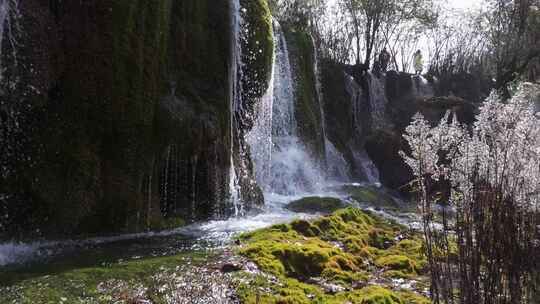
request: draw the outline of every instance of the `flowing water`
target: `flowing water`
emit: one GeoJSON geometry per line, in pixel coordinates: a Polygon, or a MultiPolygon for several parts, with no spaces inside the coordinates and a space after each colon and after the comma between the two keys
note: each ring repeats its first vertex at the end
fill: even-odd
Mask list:
{"type": "Polygon", "coordinates": [[[254,160],[258,181],[265,192],[286,195],[296,195],[304,193],[314,193],[322,191],[324,183],[324,178],[319,165],[310,155],[306,148],[297,135],[297,123],[295,117],[295,85],[293,79],[287,41],[279,23],[274,22],[275,54],[273,71],[272,84],[268,87],[273,88],[273,92],[267,92],[259,110],[259,118],[256,127],[248,136],[248,141],[254,154],[254,160]],[[266,147],[271,142],[270,149],[266,147]]]}
{"type": "Polygon", "coordinates": [[[386,116],[386,107],[388,103],[385,88],[385,78],[380,78],[369,72],[367,76],[369,88],[369,97],[370,111],[372,119],[372,127],[376,129],[379,128],[384,128],[388,124],[386,116]]]}
{"type": "Polygon", "coordinates": [[[241,214],[242,208],[240,197],[240,187],[235,164],[234,157],[235,127],[236,113],[241,105],[242,87],[242,58],[241,35],[243,21],[241,15],[241,11],[240,0],[231,0],[231,9],[230,13],[231,23],[230,35],[231,47],[231,54],[229,70],[229,76],[230,94],[229,98],[230,106],[230,156],[229,183],[229,190],[231,197],[230,199],[234,207],[234,215],[237,216],[241,214]]]}

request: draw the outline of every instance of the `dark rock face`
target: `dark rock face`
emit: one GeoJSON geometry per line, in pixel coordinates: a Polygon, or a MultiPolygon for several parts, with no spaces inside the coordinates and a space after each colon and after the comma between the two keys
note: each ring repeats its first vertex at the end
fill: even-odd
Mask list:
{"type": "Polygon", "coordinates": [[[326,197],[307,197],[292,202],[287,205],[286,208],[294,212],[311,213],[324,213],[328,214],[340,209],[346,208],[347,204],[340,199],[336,198],[326,197]]]}
{"type": "MultiPolygon", "coordinates": [[[[359,109],[357,109],[349,91],[345,86],[346,80],[346,71],[351,72],[350,67],[333,62],[329,60],[321,60],[321,69],[322,94],[324,98],[324,110],[325,116],[327,137],[342,154],[347,161],[350,167],[350,173],[353,178],[363,178],[362,169],[358,167],[353,155],[354,151],[360,150],[363,148],[366,136],[369,134],[370,127],[369,102],[362,102],[359,109]]],[[[364,95],[357,98],[366,101],[366,96],[364,95]]]]}
{"type": "Polygon", "coordinates": [[[407,190],[404,188],[413,178],[412,172],[404,162],[399,154],[399,151],[407,151],[408,147],[405,141],[400,134],[386,131],[379,130],[374,132],[367,138],[366,145],[366,149],[368,154],[379,170],[381,183],[389,188],[394,189],[407,190]]]}
{"type": "MultiPolygon", "coordinates": [[[[187,221],[225,216],[230,213],[229,196],[229,172],[231,156],[231,118],[229,94],[230,44],[229,0],[144,1],[140,0],[70,1],[20,0],[20,31],[15,34],[19,47],[14,52],[4,43],[2,53],[2,64],[6,69],[0,88],[0,153],[0,212],[6,216],[0,221],[0,236],[13,237],[33,231],[49,235],[136,231],[162,227],[167,220],[181,218],[187,221]]],[[[262,42],[264,50],[273,48],[262,42]]],[[[259,65],[268,70],[264,60],[259,65]]],[[[270,57],[265,50],[261,56],[270,57]]]]}

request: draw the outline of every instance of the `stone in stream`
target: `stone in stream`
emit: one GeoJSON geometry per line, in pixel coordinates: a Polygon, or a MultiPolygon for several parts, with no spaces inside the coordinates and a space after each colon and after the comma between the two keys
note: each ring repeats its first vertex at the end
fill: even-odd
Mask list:
{"type": "Polygon", "coordinates": [[[340,199],[336,198],[324,197],[307,197],[291,202],[285,208],[294,212],[311,213],[323,213],[328,214],[343,208],[347,207],[347,204],[340,199]]]}

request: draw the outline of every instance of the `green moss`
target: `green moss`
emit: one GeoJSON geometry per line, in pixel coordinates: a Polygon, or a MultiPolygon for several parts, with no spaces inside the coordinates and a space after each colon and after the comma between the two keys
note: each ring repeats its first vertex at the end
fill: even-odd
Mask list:
{"type": "Polygon", "coordinates": [[[336,198],[318,197],[307,197],[291,202],[285,207],[290,210],[295,212],[316,213],[331,213],[339,209],[345,208],[346,204],[341,200],[336,198]]]}
{"type": "Polygon", "coordinates": [[[324,140],[322,115],[320,102],[316,86],[315,63],[315,52],[312,37],[308,31],[288,26],[283,26],[285,35],[289,48],[289,54],[295,81],[295,114],[299,136],[306,145],[311,153],[316,159],[320,160],[324,159],[325,144],[324,140]]]}
{"type": "MultiPolygon", "coordinates": [[[[417,278],[425,260],[421,252],[422,246],[416,235],[396,242],[396,237],[403,234],[403,227],[385,221],[375,216],[354,208],[346,208],[335,212],[331,215],[311,221],[298,220],[288,225],[279,225],[242,235],[240,239],[244,245],[238,249],[239,253],[254,261],[263,271],[274,275],[280,281],[271,288],[261,278],[257,283],[260,287],[259,297],[260,303],[342,303],[347,300],[356,303],[411,303],[399,294],[385,288],[372,286],[359,290],[353,290],[331,295],[324,293],[320,286],[309,283],[309,278],[317,277],[341,286],[349,287],[368,282],[371,275],[369,265],[374,265],[383,276],[390,277],[417,278]]],[[[246,290],[242,297],[249,300],[244,303],[257,303],[253,291],[246,290]]],[[[419,294],[417,299],[424,299],[419,294]]]]}
{"type": "Polygon", "coordinates": [[[350,195],[351,198],[358,202],[363,203],[368,203],[377,207],[389,209],[401,209],[405,208],[390,195],[384,192],[384,190],[368,186],[346,186],[341,189],[350,195]]]}
{"type": "Polygon", "coordinates": [[[295,279],[286,279],[280,278],[277,283],[271,284],[264,276],[258,276],[247,283],[241,284],[238,290],[238,294],[242,303],[249,304],[276,304],[274,303],[301,304],[315,303],[322,304],[341,304],[345,303],[372,304],[424,304],[421,299],[427,300],[421,296],[412,293],[398,292],[394,292],[386,288],[377,286],[371,286],[356,290],[331,294],[326,293],[320,287],[303,283],[295,279]]]}
{"type": "Polygon", "coordinates": [[[408,291],[398,291],[397,293],[403,300],[405,304],[431,304],[432,302],[427,298],[416,293],[408,291]]]}
{"type": "Polygon", "coordinates": [[[371,286],[352,293],[346,294],[338,298],[351,301],[352,303],[369,304],[405,304],[402,298],[397,294],[387,289],[377,286],[371,286]]]}
{"type": "Polygon", "coordinates": [[[132,287],[142,285],[148,287],[148,296],[158,303],[165,301],[157,291],[156,281],[152,277],[167,270],[173,270],[179,265],[185,264],[187,258],[195,265],[207,259],[207,255],[200,253],[193,253],[189,255],[180,255],[167,257],[153,258],[123,262],[94,267],[67,270],[53,274],[36,277],[17,273],[13,274],[7,282],[1,282],[5,284],[17,283],[10,289],[0,288],[0,296],[5,302],[26,304],[41,303],[81,303],[85,301],[89,303],[108,303],[107,294],[97,289],[99,283],[114,280],[120,280],[132,287]]]}
{"type": "Polygon", "coordinates": [[[241,0],[242,16],[246,30],[242,32],[243,38],[242,52],[243,72],[243,86],[250,89],[243,90],[243,107],[253,113],[256,108],[255,106],[266,92],[271,76],[274,53],[274,43],[272,25],[272,17],[268,5],[267,0],[241,0]]]}
{"type": "Polygon", "coordinates": [[[379,258],[375,261],[376,265],[384,269],[394,271],[398,271],[402,273],[392,272],[391,275],[392,277],[397,276],[401,277],[411,275],[417,275],[417,266],[415,262],[407,256],[399,255],[390,255],[384,256],[379,258]]]}

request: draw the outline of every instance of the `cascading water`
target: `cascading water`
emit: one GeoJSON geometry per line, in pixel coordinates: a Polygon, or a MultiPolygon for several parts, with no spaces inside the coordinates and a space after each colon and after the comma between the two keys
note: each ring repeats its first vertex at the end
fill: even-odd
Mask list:
{"type": "MultiPolygon", "coordinates": [[[[271,73],[271,77],[267,91],[261,99],[256,111],[258,115],[252,130],[246,135],[246,140],[249,146],[250,146],[251,156],[255,166],[255,171],[257,180],[260,185],[265,185],[267,182],[270,175],[270,167],[272,156],[272,147],[273,143],[272,138],[272,127],[274,92],[274,73],[275,65],[273,64],[271,73]]],[[[275,62],[276,53],[274,52],[273,62],[275,62]]]]}
{"type": "Polygon", "coordinates": [[[387,124],[386,113],[386,106],[388,102],[386,95],[384,80],[377,77],[371,73],[367,73],[367,77],[369,88],[369,102],[371,107],[372,127],[376,129],[379,128],[383,128],[387,124]]]}
{"type": "Polygon", "coordinates": [[[274,39],[275,53],[272,82],[260,105],[258,120],[254,128],[247,136],[253,155],[258,181],[266,192],[275,193],[283,195],[294,195],[304,193],[311,193],[320,191],[324,180],[323,176],[320,172],[317,162],[312,159],[297,134],[297,123],[295,117],[295,104],[294,85],[287,42],[278,22],[274,22],[274,39]]]}
{"type": "Polygon", "coordinates": [[[349,182],[351,179],[350,168],[345,158],[334,145],[331,141],[326,138],[325,140],[326,152],[327,174],[327,178],[335,182],[349,182]]]}
{"type": "Polygon", "coordinates": [[[270,179],[267,185],[267,191],[287,195],[318,192],[322,190],[324,178],[319,169],[319,165],[309,154],[306,148],[297,135],[297,123],[295,117],[295,86],[293,79],[287,42],[281,27],[276,23],[275,29],[276,45],[276,72],[274,76],[274,94],[272,131],[274,144],[272,154],[270,179]]]}
{"type": "MultiPolygon", "coordinates": [[[[385,112],[387,101],[385,91],[380,79],[371,74],[368,74],[369,90],[369,100],[371,108],[372,121],[375,127],[382,127],[385,121],[385,112]]],[[[362,133],[362,104],[365,95],[360,86],[352,76],[346,73],[345,74],[345,88],[351,99],[354,126],[357,133],[362,133]]],[[[357,151],[353,151],[354,162],[357,168],[361,169],[365,179],[370,183],[379,183],[379,173],[377,168],[369,157],[364,149],[357,151]]]]}
{"type": "Polygon", "coordinates": [[[362,94],[362,90],[361,88],[354,78],[354,77],[346,73],[344,73],[345,84],[345,88],[351,99],[352,112],[355,131],[358,133],[362,132],[361,112],[362,94]]]}
{"type": "Polygon", "coordinates": [[[354,159],[357,166],[361,168],[364,174],[364,176],[368,183],[373,184],[380,184],[380,177],[378,169],[369,156],[365,150],[361,150],[353,152],[354,159]]]}
{"type": "Polygon", "coordinates": [[[322,135],[324,139],[323,143],[323,147],[325,158],[326,164],[328,167],[328,157],[329,157],[326,144],[330,141],[327,138],[326,129],[326,125],[324,107],[324,102],[320,71],[319,66],[319,57],[318,50],[315,39],[312,35],[311,37],[313,48],[313,60],[314,64],[313,68],[315,79],[315,84],[317,101],[319,105],[319,109],[321,120],[321,127],[322,135]]]}
{"type": "Polygon", "coordinates": [[[242,208],[240,200],[240,187],[238,178],[236,172],[234,157],[234,133],[236,114],[237,110],[241,103],[242,89],[241,77],[242,69],[242,56],[241,33],[243,21],[242,22],[240,0],[231,0],[230,12],[231,24],[230,36],[231,46],[231,53],[229,73],[230,97],[229,95],[230,107],[230,157],[229,180],[229,190],[231,197],[231,202],[234,208],[235,217],[241,214],[242,208]]]}

